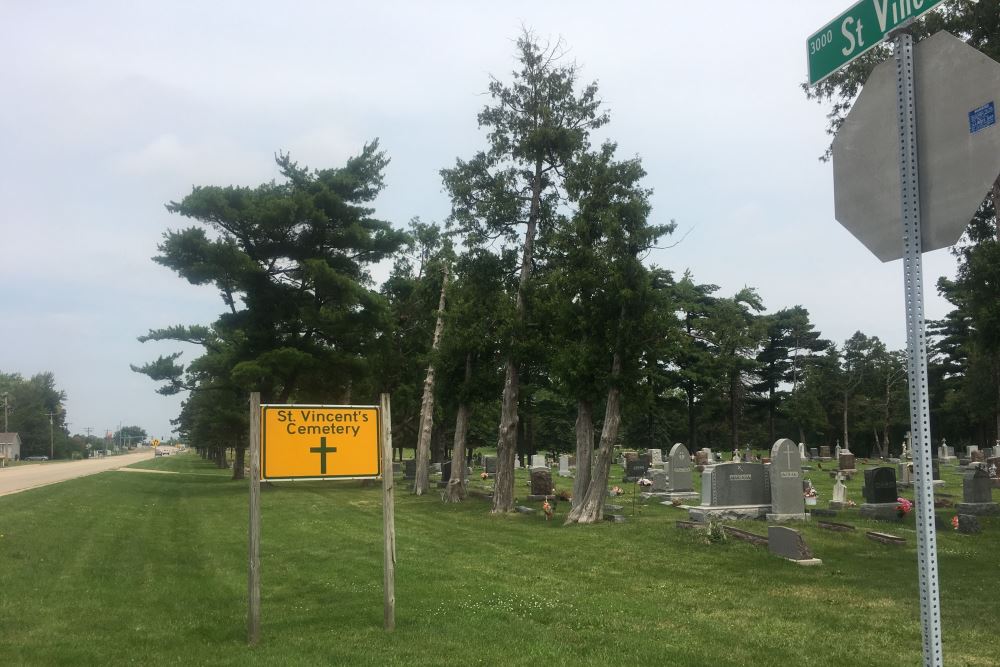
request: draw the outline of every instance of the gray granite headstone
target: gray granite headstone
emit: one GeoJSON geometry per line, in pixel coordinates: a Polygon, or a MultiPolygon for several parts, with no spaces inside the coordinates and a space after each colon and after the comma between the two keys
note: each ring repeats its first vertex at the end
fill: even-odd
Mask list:
{"type": "Polygon", "coordinates": [[[810,459],[815,459],[819,458],[819,449],[814,447],[813,448],[809,448],[809,453],[810,459]]]}
{"type": "Polygon", "coordinates": [[[769,477],[763,463],[733,463],[716,464],[711,470],[711,478],[709,504],[713,506],[769,505],[771,498],[769,477]]]}
{"type": "Polygon", "coordinates": [[[660,467],[663,463],[663,455],[662,450],[653,448],[648,451],[651,457],[651,467],[660,467]]]}
{"type": "Polygon", "coordinates": [[[652,493],[663,493],[668,491],[667,480],[667,474],[664,470],[654,468],[647,471],[647,478],[652,482],[652,486],[647,490],[652,493]]]}
{"type": "Polygon", "coordinates": [[[813,554],[804,541],[799,531],[782,526],[768,526],[768,546],[770,553],[792,560],[809,560],[813,558],[813,554]]]}
{"type": "Polygon", "coordinates": [[[898,496],[896,482],[895,469],[888,467],[879,467],[872,469],[865,470],[865,482],[863,492],[866,502],[875,504],[896,502],[898,496]]]}
{"type": "Polygon", "coordinates": [[[797,447],[791,439],[781,439],[775,442],[771,450],[770,478],[772,513],[776,515],[804,515],[804,500],[802,488],[802,475],[801,460],[797,447]]]}
{"type": "Polygon", "coordinates": [[[989,475],[983,468],[976,468],[964,476],[963,481],[963,501],[966,503],[988,503],[992,502],[992,487],[989,475]]]}
{"type": "Polygon", "coordinates": [[[534,454],[531,458],[531,466],[534,470],[534,468],[548,468],[545,456],[541,454],[534,454]]]}
{"type": "Polygon", "coordinates": [[[561,454],[559,460],[559,467],[558,472],[559,476],[567,477],[571,476],[570,467],[570,457],[566,454],[561,454]]]}
{"type": "Polygon", "coordinates": [[[693,491],[692,467],[691,463],[690,454],[686,447],[680,443],[676,443],[672,447],[668,456],[668,473],[669,477],[668,488],[670,492],[688,492],[693,491]]]}

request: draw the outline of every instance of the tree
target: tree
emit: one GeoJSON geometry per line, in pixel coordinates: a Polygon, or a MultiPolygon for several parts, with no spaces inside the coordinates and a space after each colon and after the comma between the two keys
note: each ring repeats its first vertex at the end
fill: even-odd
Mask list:
{"type": "MultiPolygon", "coordinates": [[[[199,222],[203,226],[165,232],[156,260],[193,284],[215,284],[227,309],[211,327],[174,327],[152,331],[139,340],[172,340],[196,343],[205,349],[204,362],[185,372],[175,353],[134,369],[166,383],[159,391],[167,393],[204,388],[208,393],[196,399],[199,413],[206,412],[214,397],[230,396],[259,390],[265,402],[285,403],[293,396],[306,400],[320,399],[349,403],[353,387],[368,371],[366,356],[380,344],[378,332],[385,330],[385,304],[372,289],[368,267],[391,256],[405,242],[405,234],[372,217],[368,205],[384,187],[383,171],[388,161],[375,140],[342,168],[308,171],[283,154],[275,158],[284,180],[254,187],[196,187],[184,200],[166,205],[168,210],[199,222]]],[[[242,476],[243,434],[233,433],[238,456],[233,476],[242,476]]]]}
{"type": "MultiPolygon", "coordinates": [[[[592,363],[599,356],[589,352],[574,376],[578,400],[591,391],[595,383],[606,388],[605,409],[598,449],[584,494],[574,496],[574,503],[565,523],[593,523],[602,519],[613,450],[620,428],[622,395],[638,381],[640,360],[646,347],[657,336],[652,275],[643,265],[641,259],[661,236],[673,230],[673,225],[653,225],[648,222],[650,190],[640,184],[646,174],[638,158],[621,161],[614,160],[615,144],[605,143],[600,150],[584,154],[568,169],[567,192],[570,200],[577,205],[574,227],[560,229],[556,235],[564,237],[552,245],[567,249],[563,258],[571,275],[591,273],[599,278],[596,283],[586,283],[586,288],[563,290],[563,298],[580,303],[576,319],[580,338],[595,351],[603,351],[605,366],[601,369],[592,363]],[[568,249],[585,240],[595,251],[581,254],[568,249]]],[[[581,475],[580,466],[589,462],[593,443],[589,409],[577,414],[577,474],[581,475]]]]}
{"type": "Polygon", "coordinates": [[[531,344],[524,332],[530,306],[528,300],[534,269],[537,230],[556,223],[559,189],[564,171],[577,154],[588,146],[588,132],[604,124],[608,117],[600,111],[596,84],[590,84],[577,93],[577,70],[575,65],[561,65],[562,45],[542,46],[528,30],[517,41],[517,57],[520,67],[509,84],[493,78],[488,89],[493,102],[478,115],[479,127],[487,128],[489,146],[468,161],[457,160],[455,167],[441,171],[445,186],[452,199],[451,223],[479,243],[495,238],[519,246],[521,259],[513,315],[505,347],[505,376],[497,446],[498,468],[492,506],[493,513],[513,511],[513,474],[518,428],[518,405],[524,347],[531,344]],[[521,225],[525,233],[519,244],[521,225]]]}
{"type": "Polygon", "coordinates": [[[776,438],[775,421],[783,402],[797,390],[802,367],[813,356],[829,347],[831,343],[820,338],[820,333],[814,330],[807,310],[801,306],[780,310],[763,318],[763,324],[766,330],[766,339],[757,357],[759,381],[751,387],[753,391],[762,395],[767,408],[768,424],[768,442],[774,442],[776,438]],[[790,387],[788,392],[782,387],[790,387]]]}
{"type": "Polygon", "coordinates": [[[66,425],[65,392],[57,388],[54,375],[50,372],[39,373],[26,380],[19,374],[9,374],[0,372],[0,395],[7,394],[8,408],[8,430],[19,433],[22,444],[21,456],[50,456],[54,454],[55,433],[59,433],[61,441],[65,436],[66,425]]]}

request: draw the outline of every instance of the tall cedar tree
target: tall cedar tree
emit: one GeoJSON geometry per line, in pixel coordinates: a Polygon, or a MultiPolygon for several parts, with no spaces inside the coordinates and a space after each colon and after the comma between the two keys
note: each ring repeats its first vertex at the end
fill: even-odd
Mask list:
{"type": "Polygon", "coordinates": [[[457,160],[454,168],[442,170],[443,182],[452,199],[452,221],[464,234],[477,241],[500,239],[510,244],[520,241],[521,261],[514,312],[505,347],[505,376],[497,445],[498,465],[492,508],[493,513],[513,512],[514,464],[518,426],[518,406],[524,348],[531,344],[524,330],[530,305],[527,300],[533,275],[537,230],[555,224],[560,184],[567,166],[588,144],[589,131],[606,123],[607,115],[600,112],[596,83],[577,90],[577,66],[561,64],[562,48],[543,46],[527,30],[517,41],[517,59],[520,65],[509,84],[493,79],[488,88],[493,101],[478,114],[479,126],[488,130],[488,148],[467,161],[457,160]]]}
{"type": "Polygon", "coordinates": [[[594,430],[590,406],[597,402],[596,387],[607,393],[601,435],[586,489],[579,489],[565,523],[593,523],[601,520],[612,458],[620,427],[623,395],[639,380],[639,361],[657,333],[653,306],[655,297],[650,271],[640,261],[661,236],[672,231],[674,226],[648,224],[650,191],[639,184],[645,173],[638,159],[614,161],[615,144],[605,143],[598,152],[584,154],[570,169],[566,192],[577,208],[572,225],[558,231],[552,246],[565,248],[562,267],[553,267],[583,281],[580,286],[571,278],[560,296],[568,302],[577,325],[576,338],[584,343],[578,365],[567,372],[578,400],[577,437],[577,472],[591,460],[594,430]],[[572,245],[587,242],[593,252],[575,252],[572,245]],[[589,273],[598,280],[584,278],[589,273]]]}

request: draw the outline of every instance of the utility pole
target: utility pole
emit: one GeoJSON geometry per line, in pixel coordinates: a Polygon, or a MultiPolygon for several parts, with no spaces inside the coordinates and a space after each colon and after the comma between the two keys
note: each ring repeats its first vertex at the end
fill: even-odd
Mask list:
{"type": "Polygon", "coordinates": [[[54,417],[55,413],[51,410],[48,414],[50,421],[50,460],[54,460],[54,417]]]}
{"type": "Polygon", "coordinates": [[[9,432],[8,423],[8,414],[9,396],[9,392],[4,392],[3,396],[4,400],[4,432],[9,432]]]}

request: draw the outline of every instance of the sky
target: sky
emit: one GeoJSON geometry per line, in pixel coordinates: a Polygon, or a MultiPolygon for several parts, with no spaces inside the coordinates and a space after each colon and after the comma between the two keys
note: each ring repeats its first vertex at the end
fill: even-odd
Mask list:
{"type": "MultiPolygon", "coordinates": [[[[755,286],[769,312],[802,304],[825,337],[841,343],[858,329],[896,348],[905,348],[902,262],[881,263],[834,219],[832,166],[817,159],[829,145],[825,107],[806,99],[799,85],[806,79],[806,38],[849,6],[846,0],[782,0],[698,2],[196,2],[144,3],[47,0],[0,2],[0,140],[5,158],[0,164],[0,371],[31,375],[50,370],[65,393],[69,431],[98,433],[136,423],[158,438],[170,434],[181,398],[157,395],[152,381],[128,368],[178,350],[188,362],[200,353],[197,347],[136,341],[147,330],[178,324],[210,324],[224,308],[214,288],[193,286],[151,260],[164,231],[193,224],[166,211],[163,204],[185,197],[194,185],[256,185],[279,177],[273,157],[280,150],[309,168],[337,167],[375,137],[391,159],[375,215],[402,227],[413,217],[442,223],[450,211],[438,171],[486,146],[475,116],[485,103],[490,74],[505,80],[514,68],[514,41],[525,26],[544,39],[563,40],[584,81],[596,80],[612,121],[593,138],[615,140],[621,157],[640,156],[647,171],[655,222],[677,221],[677,232],[648,261],[718,286],[721,297],[755,286]]],[[[926,317],[939,319],[950,307],[933,290],[938,276],[954,276],[955,262],[945,249],[924,254],[926,317]]]]}

